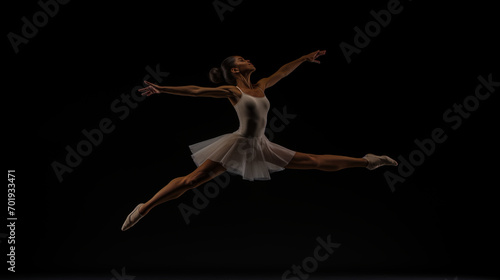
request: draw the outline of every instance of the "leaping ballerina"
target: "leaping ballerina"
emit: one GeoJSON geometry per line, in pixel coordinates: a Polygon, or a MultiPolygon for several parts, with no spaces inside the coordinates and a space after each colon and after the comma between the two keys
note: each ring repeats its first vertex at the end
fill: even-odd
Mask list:
{"type": "Polygon", "coordinates": [[[270,107],[270,103],[265,94],[265,90],[271,87],[295,70],[303,62],[321,63],[316,58],[325,54],[325,50],[318,50],[286,64],[269,77],[264,78],[253,84],[250,79],[251,75],[256,69],[252,63],[240,56],[230,56],[223,60],[220,67],[210,69],[209,78],[214,83],[224,82],[228,84],[217,87],[181,86],[161,86],[144,81],[148,86],[138,90],[144,95],[149,96],[155,94],[166,93],[185,96],[198,97],[227,98],[235,109],[239,120],[239,127],[236,131],[190,145],[191,156],[197,168],[187,175],[174,178],[145,203],[139,203],[127,217],[122,227],[122,232],[133,226],[150,211],[155,207],[163,203],[177,198],[187,191],[213,179],[225,171],[242,176],[246,180],[271,180],[270,173],[281,171],[285,169],[315,169],[325,171],[336,171],[348,168],[362,167],[372,170],[385,165],[394,166],[399,165],[395,160],[385,155],[380,156],[372,154],[367,154],[361,158],[336,155],[303,153],[291,150],[270,141],[264,134],[267,122],[267,115],[270,107]]]}

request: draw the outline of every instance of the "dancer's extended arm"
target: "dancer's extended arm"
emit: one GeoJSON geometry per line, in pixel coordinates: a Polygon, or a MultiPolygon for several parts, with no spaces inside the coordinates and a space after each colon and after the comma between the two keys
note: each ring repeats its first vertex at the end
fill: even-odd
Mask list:
{"type": "Polygon", "coordinates": [[[214,88],[212,87],[201,87],[192,85],[186,86],[161,86],[145,81],[144,81],[148,86],[138,90],[144,95],[149,96],[153,94],[166,93],[177,95],[196,97],[203,97],[226,98],[231,96],[234,94],[229,90],[231,86],[222,86],[214,88]]]}
{"type": "Polygon", "coordinates": [[[257,82],[257,85],[264,89],[268,88],[272,86],[295,70],[302,62],[307,61],[314,62],[319,64],[320,62],[315,59],[327,52],[325,50],[321,51],[318,50],[312,53],[303,56],[297,59],[282,66],[280,69],[270,76],[262,79],[257,82]]]}

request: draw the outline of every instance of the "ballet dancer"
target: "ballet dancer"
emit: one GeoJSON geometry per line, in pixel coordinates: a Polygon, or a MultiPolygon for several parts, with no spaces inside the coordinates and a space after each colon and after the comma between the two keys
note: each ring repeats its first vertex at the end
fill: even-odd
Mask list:
{"type": "Polygon", "coordinates": [[[336,171],[348,168],[362,167],[372,170],[385,165],[397,166],[397,162],[388,156],[382,155],[367,154],[361,158],[324,154],[319,155],[294,151],[269,141],[264,134],[267,122],[267,115],[270,107],[270,103],[265,94],[265,90],[271,87],[288,75],[304,62],[321,63],[316,59],[327,52],[318,50],[286,64],[269,77],[261,79],[255,84],[251,83],[250,76],[256,69],[252,63],[240,56],[231,56],[223,60],[220,67],[211,69],[209,73],[210,80],[215,83],[220,83],[225,81],[227,85],[216,87],[182,86],[161,86],[144,81],[148,85],[138,91],[143,95],[150,96],[154,94],[166,93],[185,96],[198,97],[227,98],[231,103],[236,111],[239,121],[239,127],[237,131],[223,135],[190,145],[191,156],[197,168],[190,173],[173,179],[145,203],[139,203],[127,217],[122,227],[122,231],[129,229],[155,207],[165,202],[179,197],[188,190],[193,189],[227,171],[233,174],[241,175],[243,179],[251,181],[256,180],[270,180],[270,173],[287,169],[315,169],[325,171],[336,171]]]}

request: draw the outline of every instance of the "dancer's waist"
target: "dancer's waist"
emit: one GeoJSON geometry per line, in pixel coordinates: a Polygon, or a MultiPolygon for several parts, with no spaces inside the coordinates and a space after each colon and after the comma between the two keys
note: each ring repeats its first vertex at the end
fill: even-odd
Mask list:
{"type": "Polygon", "coordinates": [[[250,138],[258,138],[263,136],[265,130],[263,129],[257,133],[253,132],[251,132],[243,130],[241,128],[237,130],[232,133],[243,137],[250,138]]]}

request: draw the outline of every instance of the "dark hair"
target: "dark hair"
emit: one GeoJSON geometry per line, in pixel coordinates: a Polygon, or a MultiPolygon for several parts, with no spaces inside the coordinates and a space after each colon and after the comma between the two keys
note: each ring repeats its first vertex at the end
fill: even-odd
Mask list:
{"type": "Polygon", "coordinates": [[[237,56],[230,56],[223,60],[221,64],[221,67],[215,67],[210,70],[209,75],[209,79],[214,83],[220,83],[224,81],[229,84],[234,85],[236,85],[236,79],[232,76],[231,69],[231,68],[235,67],[236,57],[237,56]]]}

